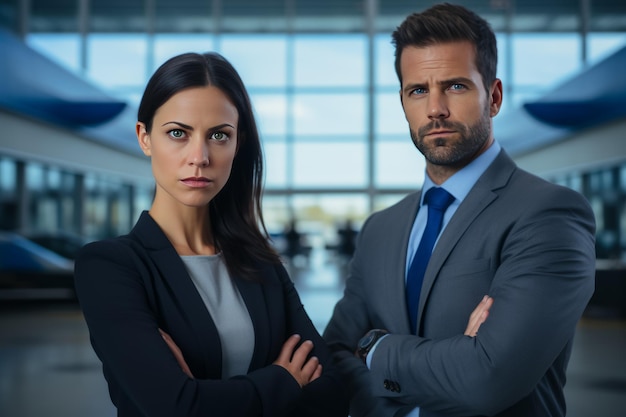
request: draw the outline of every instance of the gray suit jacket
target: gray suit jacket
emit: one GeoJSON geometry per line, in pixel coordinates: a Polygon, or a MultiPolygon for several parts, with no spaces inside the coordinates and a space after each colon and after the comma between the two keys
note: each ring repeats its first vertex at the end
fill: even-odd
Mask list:
{"type": "Polygon", "coordinates": [[[420,417],[443,416],[565,416],[565,403],[562,390],[576,325],[593,292],[595,271],[594,216],[586,200],[574,191],[545,181],[518,168],[502,150],[461,204],[440,237],[426,271],[419,304],[418,319],[419,336],[411,335],[404,290],[405,280],[406,250],[410,232],[419,204],[419,193],[414,193],[395,205],[370,217],[360,231],[343,298],[338,302],[324,334],[351,392],[351,417],[402,416],[416,406],[420,406],[420,417]],[[385,328],[392,333],[377,345],[369,371],[353,354],[358,339],[371,328],[385,328]],[[486,293],[495,299],[488,318],[474,339],[463,335],[470,314],[486,293]]]}

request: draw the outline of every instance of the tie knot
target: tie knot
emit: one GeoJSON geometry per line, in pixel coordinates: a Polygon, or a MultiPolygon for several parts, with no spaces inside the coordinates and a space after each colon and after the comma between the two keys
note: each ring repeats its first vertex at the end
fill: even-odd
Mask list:
{"type": "Polygon", "coordinates": [[[439,187],[433,187],[427,191],[424,198],[424,202],[430,207],[438,210],[445,211],[448,207],[455,199],[453,196],[444,189],[439,187]]]}

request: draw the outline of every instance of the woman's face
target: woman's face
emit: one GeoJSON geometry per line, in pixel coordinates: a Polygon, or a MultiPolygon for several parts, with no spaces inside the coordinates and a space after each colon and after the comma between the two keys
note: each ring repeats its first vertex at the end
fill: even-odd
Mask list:
{"type": "Polygon", "coordinates": [[[155,203],[177,203],[190,207],[202,207],[207,205],[225,185],[228,180],[237,148],[238,111],[225,94],[215,86],[187,88],[174,95],[159,108],[154,115],[152,131],[147,133],[143,123],[138,122],[136,127],[139,144],[145,154],[151,157],[153,174],[156,181],[156,190],[155,203]]]}

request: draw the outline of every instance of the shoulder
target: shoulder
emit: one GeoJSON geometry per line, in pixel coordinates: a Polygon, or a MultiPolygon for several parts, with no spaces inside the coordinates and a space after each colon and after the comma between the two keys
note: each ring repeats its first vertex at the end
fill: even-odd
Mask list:
{"type": "Polygon", "coordinates": [[[519,193],[527,198],[529,203],[536,202],[539,204],[566,205],[572,205],[590,209],[589,202],[582,194],[575,190],[549,181],[522,169],[518,168],[513,175],[511,179],[511,191],[519,193]]]}
{"type": "Polygon", "coordinates": [[[91,274],[96,273],[105,273],[110,272],[112,268],[119,271],[125,271],[136,270],[139,264],[145,263],[145,260],[149,257],[148,252],[139,242],[127,235],[114,238],[106,239],[92,242],[86,245],[79,251],[75,260],[75,278],[80,276],[87,272],[91,274]]]}
{"type": "Polygon", "coordinates": [[[368,217],[360,231],[370,228],[388,228],[398,224],[405,225],[407,221],[412,222],[418,209],[420,193],[418,192],[414,192],[406,196],[396,203],[388,207],[373,213],[368,217]]]}
{"type": "Polygon", "coordinates": [[[87,244],[80,249],[77,256],[77,262],[79,262],[83,259],[96,255],[106,256],[108,255],[113,256],[127,254],[135,248],[139,246],[136,242],[127,235],[119,237],[95,241],[87,244]]]}

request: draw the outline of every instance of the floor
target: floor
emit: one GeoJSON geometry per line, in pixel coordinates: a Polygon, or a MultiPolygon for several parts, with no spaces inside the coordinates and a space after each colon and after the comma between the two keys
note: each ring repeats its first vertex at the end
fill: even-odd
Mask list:
{"type": "MultiPolygon", "coordinates": [[[[109,400],[100,365],[89,344],[87,330],[76,302],[57,300],[8,301],[0,296],[0,417],[115,417],[115,411],[109,400]]],[[[569,417],[626,417],[626,321],[615,318],[584,318],[579,325],[569,369],[566,390],[569,417]]],[[[341,269],[334,260],[314,258],[307,263],[297,259],[290,268],[303,302],[317,327],[323,329],[342,290],[341,269]]]]}

